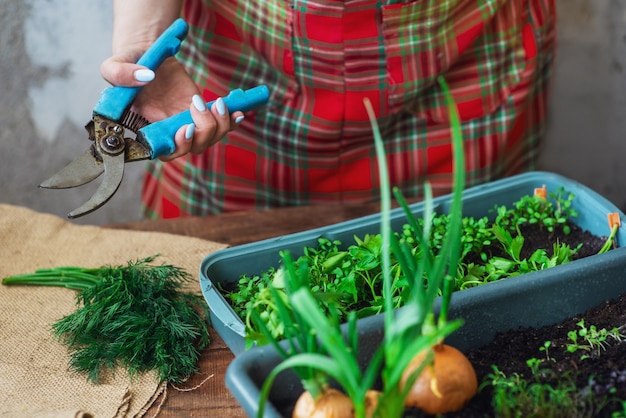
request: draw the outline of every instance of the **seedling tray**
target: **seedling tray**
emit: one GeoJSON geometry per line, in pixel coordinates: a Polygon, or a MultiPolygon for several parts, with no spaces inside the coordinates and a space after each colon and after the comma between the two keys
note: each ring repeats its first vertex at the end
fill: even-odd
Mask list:
{"type": "MultiPolygon", "coordinates": [[[[573,308],[583,310],[605,299],[598,287],[617,289],[623,287],[626,276],[626,229],[623,225],[617,233],[618,248],[605,254],[585,258],[545,270],[524,275],[524,280],[514,278],[495,282],[454,293],[454,311],[466,319],[489,318],[492,324],[489,328],[475,336],[467,332],[468,326],[464,326],[463,342],[472,346],[490,341],[495,333],[503,328],[512,329],[529,321],[531,326],[545,325],[545,321],[563,320],[573,308]],[[544,305],[537,308],[541,313],[534,319],[533,312],[528,312],[529,305],[520,304],[526,296],[526,289],[539,288],[546,291],[561,287],[565,283],[573,284],[566,286],[569,296],[557,295],[556,300],[547,298],[544,305]],[[463,307],[478,298],[485,308],[466,313],[463,307]],[[489,299],[508,300],[500,305],[489,299]],[[574,305],[564,304],[569,297],[574,305]]],[[[380,214],[375,214],[337,224],[225,249],[209,255],[203,260],[200,269],[200,286],[210,310],[211,324],[236,356],[245,352],[245,327],[221,293],[219,288],[232,288],[242,275],[261,274],[271,267],[278,267],[280,258],[279,251],[288,250],[296,257],[302,255],[304,247],[316,247],[320,237],[341,241],[346,247],[354,242],[354,236],[362,237],[380,232],[380,214]]],[[[579,215],[573,220],[578,226],[598,236],[608,236],[610,232],[607,219],[609,213],[617,212],[624,222],[624,214],[608,200],[582,184],[557,174],[546,172],[530,172],[466,189],[463,194],[463,215],[475,217],[494,216],[493,209],[496,205],[510,205],[544,185],[551,192],[561,186],[575,195],[572,205],[579,215]]],[[[439,213],[448,213],[452,195],[446,195],[434,199],[434,210],[439,213]]],[[[403,212],[399,207],[391,212],[392,229],[399,231],[406,220],[403,212]]],[[[414,203],[410,210],[418,216],[422,216],[424,203],[414,203]]],[[[529,302],[537,299],[534,293],[528,297],[529,302]]]]}

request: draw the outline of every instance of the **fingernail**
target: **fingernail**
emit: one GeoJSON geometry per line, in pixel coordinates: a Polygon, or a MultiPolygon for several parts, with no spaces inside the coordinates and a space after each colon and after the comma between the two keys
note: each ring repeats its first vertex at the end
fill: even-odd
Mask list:
{"type": "Polygon", "coordinates": [[[235,119],[235,123],[238,124],[243,120],[244,120],[244,116],[242,115],[240,116],[239,116],[235,119]]]}
{"type": "Polygon", "coordinates": [[[193,136],[195,131],[195,124],[191,123],[193,124],[188,124],[185,131],[185,139],[189,141],[193,136]]]}
{"type": "Polygon", "coordinates": [[[147,82],[152,81],[155,77],[155,72],[149,69],[139,69],[134,72],[134,78],[138,81],[143,82],[147,82]]]}
{"type": "Polygon", "coordinates": [[[218,114],[223,116],[225,113],[225,106],[222,98],[220,96],[215,102],[218,114]]]}
{"type": "Polygon", "coordinates": [[[192,103],[197,110],[201,112],[203,112],[207,110],[206,105],[202,97],[198,95],[194,95],[192,98],[192,103]]]}

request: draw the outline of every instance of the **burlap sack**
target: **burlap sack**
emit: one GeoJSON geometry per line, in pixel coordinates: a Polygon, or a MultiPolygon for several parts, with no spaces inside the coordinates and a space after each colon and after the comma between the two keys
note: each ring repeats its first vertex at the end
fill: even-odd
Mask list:
{"type": "MultiPolygon", "coordinates": [[[[132,381],[123,370],[99,384],[89,383],[85,376],[72,373],[67,368],[69,358],[66,348],[52,336],[51,324],[76,309],[75,291],[61,288],[25,286],[0,286],[0,416],[5,417],[126,417],[141,416],[164,387],[151,372],[132,381]]],[[[161,253],[160,261],[177,265],[197,277],[201,261],[208,254],[226,246],[194,238],[159,233],[113,230],[92,226],[78,226],[57,217],[9,205],[0,205],[0,278],[15,274],[29,273],[39,268],[66,266],[97,267],[104,265],[123,265],[129,261],[161,253]]]]}

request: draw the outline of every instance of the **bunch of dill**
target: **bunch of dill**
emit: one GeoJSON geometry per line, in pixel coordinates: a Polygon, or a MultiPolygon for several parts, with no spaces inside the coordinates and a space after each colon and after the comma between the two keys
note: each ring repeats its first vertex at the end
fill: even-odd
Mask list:
{"type": "Polygon", "coordinates": [[[76,296],[78,309],[52,325],[53,333],[70,349],[70,368],[78,372],[86,373],[89,380],[99,382],[104,369],[113,371],[118,367],[124,367],[133,378],[142,372],[156,370],[162,380],[180,382],[196,371],[200,352],[209,344],[209,338],[206,319],[207,307],[201,296],[183,290],[185,283],[192,277],[181,268],[171,265],[154,265],[150,263],[158,256],[153,256],[135,261],[131,261],[125,266],[105,266],[97,268],[63,267],[37,270],[33,273],[4,278],[2,283],[6,285],[41,285],[66,287],[80,291],[76,296]]]}

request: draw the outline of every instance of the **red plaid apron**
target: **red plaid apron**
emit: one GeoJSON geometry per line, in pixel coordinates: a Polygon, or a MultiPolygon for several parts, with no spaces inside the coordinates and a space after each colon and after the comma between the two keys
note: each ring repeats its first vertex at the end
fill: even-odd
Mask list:
{"type": "Polygon", "coordinates": [[[547,94],[555,44],[555,7],[552,0],[422,0],[381,2],[373,0],[186,0],[183,16],[190,24],[190,33],[179,56],[210,101],[232,89],[267,84],[271,91],[270,103],[260,111],[249,112],[240,126],[223,140],[201,155],[189,155],[169,163],[151,162],[144,182],[143,201],[145,216],[166,218],[285,206],[369,201],[379,199],[379,187],[372,133],[362,100],[367,96],[374,105],[386,147],[391,182],[411,198],[421,197],[423,183],[428,179],[436,195],[449,192],[452,184],[451,140],[446,111],[436,77],[444,75],[459,106],[463,124],[468,186],[532,169],[545,125],[547,94]]]}

